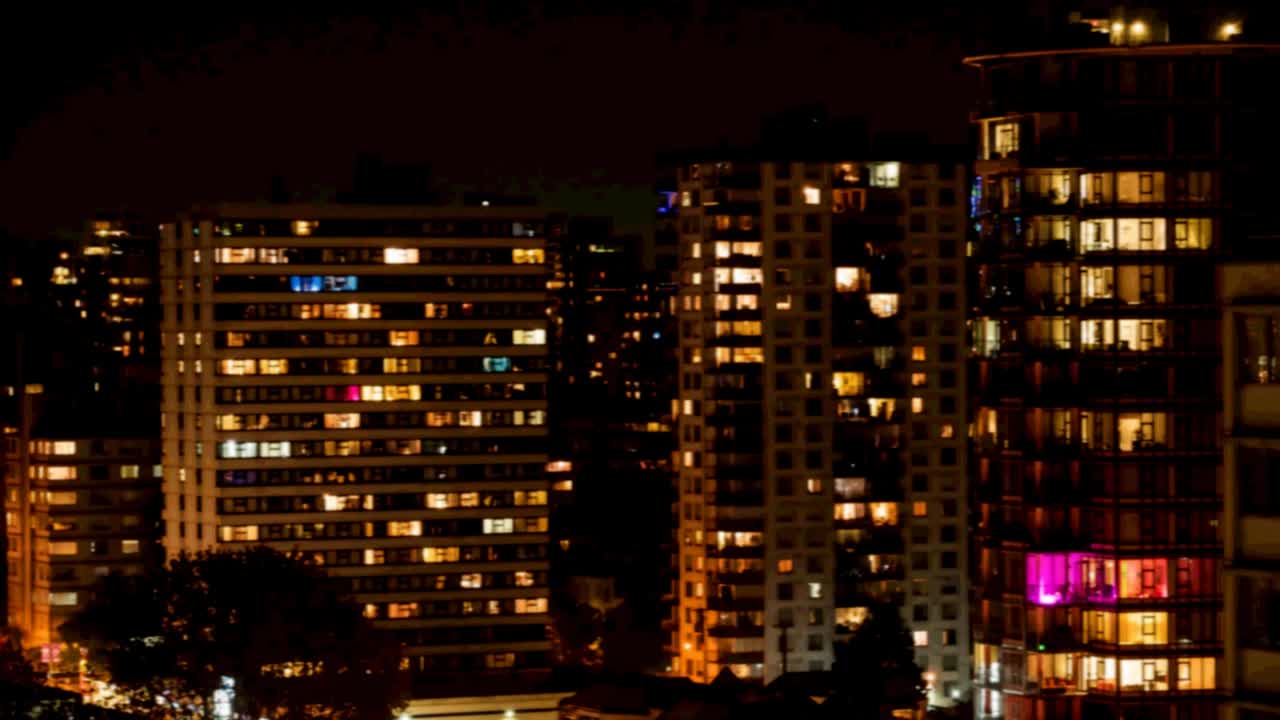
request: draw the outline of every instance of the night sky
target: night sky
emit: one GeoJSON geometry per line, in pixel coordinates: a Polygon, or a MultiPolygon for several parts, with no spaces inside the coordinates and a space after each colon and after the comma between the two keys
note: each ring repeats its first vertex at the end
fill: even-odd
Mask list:
{"type": "Polygon", "coordinates": [[[964,143],[971,77],[958,62],[983,22],[967,2],[963,13],[936,3],[850,3],[718,3],[621,5],[564,3],[513,11],[497,3],[438,6],[429,11],[403,7],[361,17],[320,4],[290,12],[234,3],[167,4],[144,16],[130,15],[128,5],[94,4],[87,11],[58,4],[7,8],[2,51],[6,106],[0,144],[1,227],[30,238],[78,225],[92,212],[119,208],[154,216],[201,201],[265,199],[272,176],[285,176],[292,192],[316,198],[348,186],[356,157],[373,152],[394,163],[429,163],[439,185],[533,194],[572,212],[615,215],[623,231],[643,229],[650,217],[654,154],[661,150],[755,139],[761,116],[800,104],[823,103],[832,115],[866,115],[873,130],[922,132],[939,143],[964,143]]]}

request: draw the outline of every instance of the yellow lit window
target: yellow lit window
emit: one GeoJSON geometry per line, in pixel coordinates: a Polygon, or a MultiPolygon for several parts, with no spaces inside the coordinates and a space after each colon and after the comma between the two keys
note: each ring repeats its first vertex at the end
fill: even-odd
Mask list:
{"type": "Polygon", "coordinates": [[[412,521],[388,521],[387,526],[387,537],[416,537],[422,535],[422,525],[421,521],[414,520],[412,521]]]}
{"type": "Polygon", "coordinates": [[[264,375],[283,375],[288,374],[288,360],[283,358],[276,358],[274,359],[262,359],[258,360],[258,373],[264,375]]]}
{"type": "Polygon", "coordinates": [[[424,563],[458,562],[460,558],[460,549],[455,546],[453,547],[433,547],[423,548],[422,553],[422,559],[424,563]]]}
{"type": "Polygon", "coordinates": [[[517,598],[515,601],[515,612],[518,614],[538,614],[547,612],[547,598],[517,598]]]}
{"type": "Polygon", "coordinates": [[[835,269],[835,289],[840,292],[848,292],[863,290],[863,283],[864,273],[862,268],[854,267],[839,267],[835,269]]]}
{"type": "Polygon", "coordinates": [[[744,295],[738,295],[734,296],[734,308],[740,310],[746,309],[750,310],[754,310],[758,309],[758,296],[753,294],[746,294],[744,295]]]}
{"type": "Polygon", "coordinates": [[[843,502],[834,504],[834,520],[857,520],[866,516],[867,509],[865,503],[843,502]]]}
{"type": "Polygon", "coordinates": [[[912,503],[912,513],[913,517],[926,517],[928,513],[928,504],[924,501],[916,501],[912,503]]]}
{"type": "MultiPolygon", "coordinates": [[[[715,257],[723,259],[731,256],[731,243],[727,241],[717,241],[714,246],[715,252],[715,257]]],[[[725,220],[727,225],[728,217],[726,216],[719,216],[716,220],[725,220]]]]}
{"type": "Polygon", "coordinates": [[[56,556],[75,555],[78,551],[78,545],[76,541],[56,541],[49,543],[49,553],[56,556]]]}
{"type": "Polygon", "coordinates": [[[514,523],[512,518],[484,518],[482,524],[483,534],[506,534],[514,532],[514,523]]]}
{"type": "Polygon", "coordinates": [[[731,247],[733,255],[740,255],[758,257],[762,256],[763,252],[763,244],[759,242],[734,242],[731,247]]]}
{"type": "Polygon", "coordinates": [[[912,632],[913,643],[916,648],[928,647],[928,630],[916,630],[912,632]]]}
{"type": "Polygon", "coordinates": [[[869,417],[874,418],[888,420],[892,419],[896,406],[896,400],[893,398],[867,398],[869,417]]]}
{"type": "Polygon", "coordinates": [[[361,415],[358,413],[326,413],[324,417],[324,427],[327,429],[354,429],[360,427],[361,415]]]}
{"type": "Polygon", "coordinates": [[[257,525],[248,525],[244,526],[219,526],[218,531],[220,540],[226,542],[244,542],[257,541],[259,538],[259,529],[257,525]]]}
{"type": "Polygon", "coordinates": [[[763,352],[762,348],[733,348],[732,359],[733,363],[763,363],[763,352]]]}
{"type": "Polygon", "coordinates": [[[775,306],[777,310],[790,310],[792,306],[792,296],[789,294],[781,294],[776,297],[775,306]]]}
{"type": "Polygon", "coordinates": [[[528,571],[516,571],[514,574],[514,584],[518,587],[532,587],[535,583],[535,578],[533,573],[528,571]]]}
{"type": "Polygon", "coordinates": [[[475,492],[465,492],[459,494],[459,505],[462,507],[479,507],[479,493],[475,492]]]}
{"type": "Polygon", "coordinates": [[[52,455],[64,456],[76,454],[76,441],[54,441],[52,455]]]}
{"type": "Polygon", "coordinates": [[[414,602],[395,602],[387,604],[387,615],[388,619],[401,619],[417,617],[418,613],[418,603],[414,602]]]}
{"type": "Polygon", "coordinates": [[[545,253],[543,249],[539,248],[514,248],[512,251],[512,262],[515,264],[541,264],[545,262],[545,253]]]}
{"type": "Polygon", "coordinates": [[[950,439],[954,437],[955,431],[954,425],[948,423],[940,426],[940,437],[944,439],[950,439]]]}
{"type": "Polygon", "coordinates": [[[911,374],[911,387],[925,387],[928,383],[928,377],[926,373],[918,372],[911,374]]]}
{"type": "Polygon", "coordinates": [[[295,220],[292,224],[293,234],[299,236],[310,236],[313,232],[314,228],[320,223],[314,221],[300,220],[295,220]]]}
{"type": "Polygon", "coordinates": [[[713,221],[715,230],[729,230],[732,225],[732,218],[727,215],[715,215],[713,221]]]}
{"type": "Polygon", "coordinates": [[[460,587],[464,589],[479,589],[483,587],[483,575],[480,573],[465,573],[460,576],[460,587]]]}
{"type": "Polygon", "coordinates": [[[1211,657],[1180,657],[1175,660],[1177,668],[1177,689],[1181,691],[1190,690],[1207,690],[1216,689],[1215,658],[1211,657]]]}
{"type": "Polygon", "coordinates": [[[777,572],[781,574],[788,574],[793,572],[794,568],[794,561],[790,558],[785,558],[777,560],[777,572]]]}
{"type": "Polygon", "coordinates": [[[419,333],[415,330],[391,330],[389,333],[389,344],[392,346],[415,346],[419,344],[419,333]]]}
{"type": "Polygon", "coordinates": [[[696,259],[701,258],[702,254],[702,247],[700,242],[694,242],[690,244],[690,257],[696,259]]]}
{"type": "Polygon", "coordinates": [[[803,187],[802,192],[804,203],[808,205],[819,205],[821,202],[821,192],[820,188],[813,186],[807,185],[803,187]]]}
{"type": "Polygon", "coordinates": [[[384,264],[415,264],[419,262],[419,248],[407,248],[389,247],[384,249],[384,264]]]}
{"type": "Polygon", "coordinates": [[[1124,612],[1119,614],[1119,644],[1124,645],[1158,644],[1163,645],[1168,642],[1168,612],[1124,612]]]}
{"type": "Polygon", "coordinates": [[[48,480],[52,481],[75,480],[77,476],[77,471],[75,466],[50,466],[45,469],[45,476],[48,480]]]}
{"type": "Polygon", "coordinates": [[[1019,147],[1019,124],[1015,121],[994,123],[992,132],[993,150],[992,157],[999,158],[1006,157],[1018,151],[1019,147]]]}
{"type": "Polygon", "coordinates": [[[918,362],[922,362],[927,361],[927,350],[925,346],[917,345],[912,347],[911,354],[911,360],[918,362]]]}
{"type": "Polygon", "coordinates": [[[820,478],[810,477],[806,479],[806,491],[810,494],[818,494],[822,492],[823,488],[823,484],[820,478]]]}
{"type": "Polygon", "coordinates": [[[871,517],[873,524],[879,526],[892,526],[897,525],[899,520],[898,507],[896,503],[890,502],[873,502],[868,504],[871,517]]]}
{"type": "Polygon", "coordinates": [[[867,295],[869,308],[872,314],[878,317],[885,318],[891,317],[898,312],[899,304],[899,296],[895,293],[871,293],[867,295]]]}
{"type": "Polygon", "coordinates": [[[431,411],[426,414],[426,423],[428,427],[450,427],[456,424],[454,411],[431,411]]]}
{"type": "MultiPolygon", "coordinates": [[[[383,372],[389,374],[400,374],[417,373],[421,371],[421,358],[383,358],[383,372]]],[[[356,362],[353,358],[352,362],[356,362]]]]}
{"type": "Polygon", "coordinates": [[[457,506],[457,493],[427,493],[427,507],[431,509],[448,509],[457,506]]]}

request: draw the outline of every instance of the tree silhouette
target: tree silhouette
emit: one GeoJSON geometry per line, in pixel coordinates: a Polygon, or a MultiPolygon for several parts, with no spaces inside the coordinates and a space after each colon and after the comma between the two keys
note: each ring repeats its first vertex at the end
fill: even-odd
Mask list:
{"type": "Polygon", "coordinates": [[[867,619],[857,627],[848,639],[835,644],[835,662],[833,669],[836,679],[836,693],[823,707],[835,717],[851,717],[863,719],[890,718],[894,708],[914,708],[924,699],[926,688],[922,671],[915,661],[913,641],[895,605],[879,604],[871,607],[867,619]]]}
{"type": "Polygon", "coordinates": [[[317,716],[334,720],[386,719],[402,704],[407,689],[400,666],[400,646],[386,633],[373,629],[356,606],[343,599],[336,583],[311,564],[264,547],[239,551],[203,553],[179,558],[150,576],[106,577],[89,605],[62,627],[63,638],[88,647],[91,662],[103,665],[132,708],[154,713],[183,708],[189,713],[209,717],[216,692],[230,682],[234,687],[233,713],[253,718],[268,717],[279,720],[317,716]]]}

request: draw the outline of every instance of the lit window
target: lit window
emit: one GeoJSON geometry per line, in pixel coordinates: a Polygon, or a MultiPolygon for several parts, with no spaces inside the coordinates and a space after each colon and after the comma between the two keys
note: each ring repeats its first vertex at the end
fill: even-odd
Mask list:
{"type": "Polygon", "coordinates": [[[384,264],[415,264],[419,262],[419,248],[407,248],[389,247],[384,249],[384,264]]]}
{"type": "Polygon", "coordinates": [[[884,162],[882,163],[868,163],[868,169],[870,173],[870,184],[875,187],[895,188],[899,186],[900,178],[900,163],[896,162],[884,162]]]}
{"type": "Polygon", "coordinates": [[[259,529],[257,525],[247,525],[245,526],[223,526],[219,527],[219,539],[224,542],[251,542],[259,540],[259,529]]]}
{"type": "Polygon", "coordinates": [[[327,429],[352,429],[360,427],[361,414],[357,413],[326,413],[324,417],[324,427],[327,429]]]}
{"type": "Polygon", "coordinates": [[[808,595],[809,599],[821,599],[823,596],[823,584],[819,582],[810,582],[808,585],[808,595]]]}
{"type": "Polygon", "coordinates": [[[821,191],[818,187],[806,185],[802,190],[804,203],[810,205],[819,205],[821,202],[821,191]]]}
{"type": "Polygon", "coordinates": [[[887,318],[893,316],[898,312],[899,302],[899,298],[897,294],[893,293],[871,293],[867,295],[869,308],[872,314],[881,318],[887,318]]]}
{"type": "Polygon", "coordinates": [[[62,456],[76,454],[76,441],[55,441],[53,444],[53,453],[51,454],[62,456]]]}
{"type": "Polygon", "coordinates": [[[835,389],[837,396],[843,397],[856,396],[863,394],[865,386],[865,376],[863,372],[844,371],[832,373],[833,388],[835,389]]]}
{"type": "Polygon", "coordinates": [[[387,619],[401,619],[417,617],[419,610],[418,602],[393,602],[387,604],[387,619]]]}
{"type": "Polygon", "coordinates": [[[528,571],[516,571],[514,574],[514,584],[518,587],[532,587],[535,583],[535,578],[533,573],[528,571]]]}
{"type": "Polygon", "coordinates": [[[260,359],[258,362],[258,373],[264,375],[283,375],[288,374],[288,359],[276,358],[274,359],[260,359]]]}
{"type": "Polygon", "coordinates": [[[460,576],[460,586],[464,589],[481,589],[483,586],[483,575],[480,573],[465,573],[460,576]]]}
{"type": "Polygon", "coordinates": [[[913,643],[915,647],[928,647],[928,630],[917,630],[912,632],[913,643]]]}
{"type": "Polygon", "coordinates": [[[48,480],[53,481],[75,480],[77,477],[77,469],[73,466],[48,466],[45,470],[45,476],[48,480]]]}
{"type": "Polygon", "coordinates": [[[423,548],[422,555],[422,559],[424,563],[458,562],[460,558],[460,549],[455,546],[453,547],[433,547],[423,548]]]}
{"type": "Polygon", "coordinates": [[[810,494],[818,494],[822,492],[823,488],[823,484],[820,478],[810,477],[806,479],[806,491],[810,494]]]}
{"type": "Polygon", "coordinates": [[[120,467],[120,477],[123,479],[137,479],[140,475],[140,466],[136,465],[124,465],[120,467]]]}
{"type": "Polygon", "coordinates": [[[387,537],[416,537],[422,535],[422,525],[421,521],[413,520],[415,521],[388,521],[387,526],[387,537]]]}
{"type": "Polygon", "coordinates": [[[792,306],[792,296],[789,294],[781,294],[776,297],[775,306],[777,310],[790,310],[792,306]]]}
{"type": "Polygon", "coordinates": [[[856,267],[839,267],[835,269],[835,289],[840,292],[848,292],[863,290],[864,274],[862,268],[856,267]]]}
{"type": "Polygon", "coordinates": [[[897,504],[893,502],[873,502],[868,505],[873,524],[879,526],[894,526],[898,524],[899,517],[897,504]]]}
{"type": "Polygon", "coordinates": [[[380,565],[385,564],[385,551],[381,549],[367,549],[364,550],[363,564],[368,565],[380,565]]]}
{"type": "Polygon", "coordinates": [[[940,437],[944,439],[949,439],[954,437],[955,430],[954,425],[948,423],[940,426],[940,437]]]}
{"type": "Polygon", "coordinates": [[[76,592],[51,592],[49,595],[49,604],[53,606],[73,606],[77,604],[78,600],[78,596],[76,592]]]}
{"type": "Polygon", "coordinates": [[[992,156],[997,158],[1006,157],[1018,151],[1019,147],[1019,124],[1015,121],[1010,122],[993,123],[992,133],[993,151],[992,156]]]}
{"type": "Polygon", "coordinates": [[[483,534],[505,534],[514,532],[514,524],[512,518],[485,518],[483,521],[483,534]]]}
{"type": "Polygon", "coordinates": [[[539,248],[514,248],[512,251],[512,262],[515,264],[541,264],[545,262],[545,254],[543,249],[539,248]]]}
{"type": "Polygon", "coordinates": [[[911,354],[911,360],[918,362],[922,362],[927,361],[927,350],[925,346],[917,345],[912,347],[911,354]]]}
{"type": "Polygon", "coordinates": [[[72,491],[58,491],[49,493],[48,502],[51,505],[74,505],[77,501],[77,493],[72,491]]]}
{"type": "Polygon", "coordinates": [[[389,344],[392,346],[415,346],[419,344],[419,333],[415,330],[391,330],[389,333],[389,344]]]}
{"type": "Polygon", "coordinates": [[[515,345],[546,345],[546,329],[516,329],[512,331],[512,343],[515,345]]]}
{"type": "Polygon", "coordinates": [[[515,601],[515,612],[518,614],[538,614],[547,612],[547,598],[517,598],[515,601]]]}
{"type": "Polygon", "coordinates": [[[126,539],[121,541],[121,550],[122,554],[136,554],[140,552],[140,541],[135,539],[126,539]]]}
{"type": "Polygon", "coordinates": [[[781,574],[788,574],[793,572],[794,568],[794,561],[790,558],[785,558],[777,560],[777,572],[781,574]]]}
{"type": "Polygon", "coordinates": [[[917,372],[911,374],[911,387],[925,387],[928,383],[928,377],[926,373],[917,372]]]}
{"type": "Polygon", "coordinates": [[[917,501],[912,503],[912,515],[915,517],[926,517],[928,513],[928,505],[926,501],[917,501]]]}
{"type": "Polygon", "coordinates": [[[78,543],[74,541],[58,541],[49,543],[49,550],[50,554],[59,556],[74,555],[78,552],[78,543]]]}
{"type": "Polygon", "coordinates": [[[314,221],[298,220],[292,222],[293,234],[299,236],[307,236],[311,235],[314,229],[319,223],[314,221]]]}

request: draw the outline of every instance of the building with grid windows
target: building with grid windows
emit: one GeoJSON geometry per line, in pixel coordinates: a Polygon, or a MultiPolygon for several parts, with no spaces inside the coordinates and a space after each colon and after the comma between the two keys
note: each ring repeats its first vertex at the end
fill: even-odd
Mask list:
{"type": "Polygon", "coordinates": [[[965,605],[963,367],[964,166],[958,162],[784,162],[712,156],[715,162],[684,163],[678,170],[677,227],[679,233],[678,570],[673,644],[675,672],[706,683],[726,669],[742,677],[770,680],[788,671],[830,670],[834,643],[842,631],[857,625],[874,602],[902,606],[931,685],[930,703],[945,704],[963,692],[968,679],[965,605]]]}
{"type": "MultiPolygon", "coordinates": [[[[1236,18],[1203,13],[1183,18],[1119,9],[1075,24],[1032,49],[970,57],[983,89],[975,116],[979,144],[970,204],[976,231],[969,247],[973,276],[971,330],[974,365],[974,490],[978,502],[973,619],[977,716],[1025,719],[1090,717],[1215,718],[1224,686],[1223,649],[1223,431],[1255,430],[1246,417],[1223,420],[1223,391],[1253,393],[1223,370],[1222,304],[1230,299],[1221,275],[1222,260],[1249,255],[1274,243],[1277,225],[1268,180],[1276,155],[1266,86],[1278,67],[1276,46],[1249,42],[1236,18]]],[[[1248,555],[1249,518],[1242,537],[1229,542],[1237,558],[1248,555]]],[[[1228,459],[1226,483],[1237,483],[1228,459]]],[[[1234,438],[1227,447],[1257,444],[1234,438]]]]}
{"type": "Polygon", "coordinates": [[[560,226],[532,208],[254,205],[218,207],[191,213],[163,228],[165,543],[169,553],[261,543],[286,551],[297,550],[350,583],[349,590],[376,624],[398,632],[417,678],[441,684],[463,679],[494,687],[547,668],[547,385],[548,381],[546,241],[560,226]]]}

